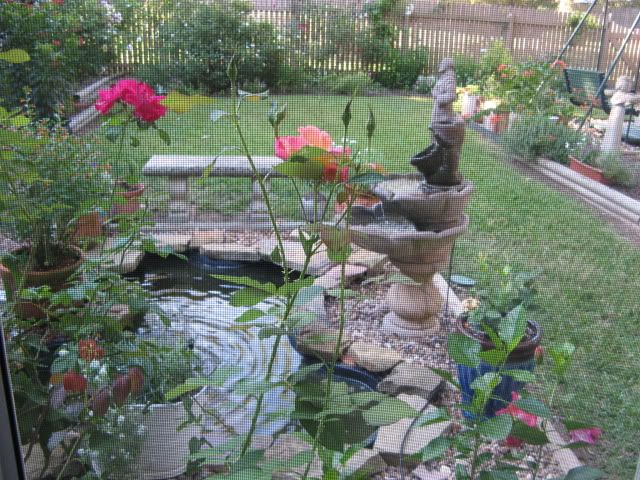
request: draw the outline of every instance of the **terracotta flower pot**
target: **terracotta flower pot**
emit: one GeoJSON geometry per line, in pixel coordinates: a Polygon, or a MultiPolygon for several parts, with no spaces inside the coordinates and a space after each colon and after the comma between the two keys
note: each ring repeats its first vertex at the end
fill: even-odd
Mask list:
{"type": "MultiPolygon", "coordinates": [[[[70,247],[76,254],[76,260],[71,259],[62,266],[43,271],[30,271],[26,272],[22,288],[38,287],[46,285],[50,287],[52,291],[58,291],[65,287],[66,282],[71,275],[80,267],[84,260],[82,252],[79,248],[74,247],[70,247]]],[[[14,310],[19,317],[41,319],[45,317],[44,305],[29,301],[19,301],[14,305],[14,310]]],[[[15,278],[11,270],[3,264],[0,264],[0,274],[6,294],[7,299],[15,299],[18,286],[15,278]]],[[[18,253],[25,249],[20,249],[11,253],[18,253]]]]}
{"type": "Polygon", "coordinates": [[[117,215],[124,214],[129,214],[137,212],[140,208],[140,197],[143,195],[145,188],[144,184],[133,184],[129,190],[120,192],[115,192],[117,196],[124,200],[124,202],[118,202],[113,205],[113,214],[117,215]]]}
{"type": "Polygon", "coordinates": [[[610,181],[605,177],[602,170],[590,165],[580,161],[571,155],[570,158],[569,168],[582,175],[605,185],[610,185],[610,181]]]}
{"type": "Polygon", "coordinates": [[[76,225],[76,229],[73,235],[74,240],[81,238],[94,238],[102,235],[102,219],[100,214],[94,211],[89,214],[83,215],[79,217],[76,225]]]}

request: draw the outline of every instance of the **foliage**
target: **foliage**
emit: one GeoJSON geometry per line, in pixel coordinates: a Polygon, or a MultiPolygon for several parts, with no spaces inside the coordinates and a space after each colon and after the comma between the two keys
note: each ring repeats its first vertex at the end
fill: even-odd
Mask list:
{"type": "Polygon", "coordinates": [[[479,81],[483,82],[496,72],[500,65],[508,65],[514,62],[510,52],[501,41],[494,41],[491,45],[481,56],[479,62],[479,81]]]}
{"type": "Polygon", "coordinates": [[[613,154],[601,155],[597,161],[597,166],[603,170],[603,175],[614,184],[626,186],[632,186],[636,183],[630,170],[630,169],[625,166],[617,155],[613,154]]]}
{"type": "Polygon", "coordinates": [[[134,2],[114,1],[87,2],[82,0],[67,0],[63,2],[6,2],[0,2],[0,29],[3,33],[2,49],[18,48],[27,51],[31,58],[30,62],[17,66],[0,65],[0,97],[10,106],[18,106],[23,98],[30,98],[39,115],[51,116],[70,102],[72,90],[79,82],[103,72],[104,66],[110,63],[113,58],[111,43],[128,20],[134,2]]]}
{"type": "Polygon", "coordinates": [[[275,88],[277,91],[285,93],[303,93],[308,91],[317,83],[317,77],[313,72],[301,67],[295,67],[283,64],[280,67],[275,88]]]}
{"type": "Polygon", "coordinates": [[[0,165],[0,208],[4,212],[3,227],[8,230],[13,238],[31,244],[30,259],[37,269],[44,269],[58,265],[60,260],[68,257],[76,220],[81,215],[90,212],[99,207],[105,208],[109,190],[110,178],[105,168],[101,167],[98,153],[91,145],[71,136],[60,126],[49,127],[40,121],[34,125],[18,128],[0,127],[0,145],[2,149],[2,161],[0,165]]]}
{"type": "Polygon", "coordinates": [[[318,82],[318,85],[320,89],[333,94],[345,95],[362,94],[366,94],[374,88],[374,82],[368,75],[362,72],[350,74],[332,74],[321,77],[318,82]]]}
{"type": "Polygon", "coordinates": [[[364,12],[368,20],[368,28],[362,31],[358,41],[360,46],[361,56],[364,63],[373,64],[379,64],[386,62],[386,56],[392,48],[395,32],[395,28],[391,20],[392,14],[400,8],[404,2],[401,0],[376,0],[365,4],[364,12]]]}
{"type": "MultiPolygon", "coordinates": [[[[550,346],[546,352],[552,363],[549,375],[551,387],[547,395],[546,403],[527,392],[512,392],[512,402],[489,419],[485,412],[488,402],[492,399],[494,389],[501,381],[503,376],[510,376],[523,383],[533,383],[537,377],[530,372],[522,370],[507,370],[507,358],[526,335],[526,316],[518,312],[499,319],[493,326],[485,322],[480,325],[485,335],[493,340],[494,348],[481,352],[481,343],[477,340],[457,332],[449,335],[448,344],[449,355],[459,364],[477,369],[483,360],[493,368],[472,382],[473,397],[464,407],[469,416],[460,422],[444,414],[423,423],[430,424],[453,420],[460,425],[453,436],[441,436],[430,442],[422,451],[423,460],[432,460],[443,457],[453,448],[457,459],[465,459],[456,465],[456,478],[472,480],[490,478],[517,479],[516,471],[529,471],[529,478],[533,480],[539,479],[542,456],[545,446],[551,443],[547,435],[550,425],[553,404],[558,386],[564,383],[576,347],[569,343],[550,346]],[[534,454],[527,458],[526,467],[519,463],[520,456],[513,449],[518,449],[525,444],[535,447],[534,454]],[[510,449],[507,454],[500,454],[495,450],[483,451],[483,445],[493,441],[500,441],[510,449]]],[[[601,434],[601,430],[588,424],[571,421],[562,421],[570,434],[571,440],[567,445],[572,448],[596,443],[601,434]]],[[[579,478],[603,478],[603,473],[590,467],[580,467],[570,470],[562,479],[579,478]]],[[[461,388],[448,372],[433,370],[457,389],[461,388]]],[[[544,361],[544,351],[540,348],[535,355],[539,363],[544,361]]]]}
{"type": "Polygon", "coordinates": [[[412,88],[420,74],[422,73],[427,61],[427,53],[421,50],[409,51],[405,52],[394,49],[389,49],[385,55],[385,63],[383,69],[373,73],[373,79],[382,86],[386,88],[408,89],[412,88]]]}
{"type": "Polygon", "coordinates": [[[228,2],[221,0],[210,2],[177,2],[166,0],[163,4],[164,15],[167,19],[160,27],[159,35],[166,55],[173,59],[173,63],[164,66],[155,72],[156,76],[147,80],[161,84],[165,87],[180,86],[199,89],[208,92],[216,92],[230,87],[225,72],[226,66],[234,55],[238,62],[239,82],[261,81],[271,87],[277,85],[281,67],[283,53],[272,25],[265,22],[258,22],[248,17],[249,4],[239,1],[228,2]]]}
{"type": "Polygon", "coordinates": [[[435,76],[427,76],[419,75],[415,83],[414,88],[415,91],[422,94],[430,94],[432,89],[435,84],[437,80],[435,76]]]}
{"type": "MultiPolygon", "coordinates": [[[[576,28],[585,15],[584,12],[572,12],[567,19],[567,26],[571,28],[572,30],[576,28]]],[[[597,18],[593,15],[589,14],[584,22],[582,26],[583,29],[596,29],[600,28],[599,22],[597,18]]]]}
{"type": "Polygon", "coordinates": [[[461,54],[455,54],[453,57],[457,83],[459,86],[464,86],[477,83],[480,78],[480,63],[473,58],[469,56],[461,54]]]}
{"type": "Polygon", "coordinates": [[[547,116],[524,114],[514,121],[512,126],[502,137],[504,145],[511,153],[529,161],[534,161],[540,156],[549,158],[562,164],[568,164],[569,160],[568,156],[570,151],[584,142],[584,135],[556,121],[551,120],[547,116]]]}
{"type": "Polygon", "coordinates": [[[500,100],[499,110],[518,113],[529,112],[550,116],[558,116],[562,120],[567,120],[574,109],[568,100],[561,68],[551,65],[546,62],[535,62],[529,61],[511,65],[501,63],[485,82],[485,90],[487,95],[500,100]]]}

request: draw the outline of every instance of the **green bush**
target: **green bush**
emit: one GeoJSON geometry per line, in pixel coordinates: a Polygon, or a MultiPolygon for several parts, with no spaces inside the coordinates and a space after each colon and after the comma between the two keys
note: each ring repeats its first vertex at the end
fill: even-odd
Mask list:
{"type": "Polygon", "coordinates": [[[306,93],[316,84],[316,76],[311,72],[304,68],[291,66],[282,64],[280,68],[277,77],[277,81],[275,86],[276,90],[282,93],[306,93]]]}
{"type": "Polygon", "coordinates": [[[508,65],[512,63],[513,59],[510,52],[501,41],[495,41],[486,52],[483,53],[479,62],[479,80],[483,81],[495,73],[500,65],[508,65]]]}
{"type": "Polygon", "coordinates": [[[332,74],[321,77],[318,83],[321,90],[329,93],[343,95],[351,95],[355,92],[361,94],[365,94],[374,88],[374,82],[368,75],[362,72],[350,74],[332,74]]]}
{"type": "Polygon", "coordinates": [[[576,149],[580,145],[585,143],[584,135],[579,132],[568,127],[561,123],[552,121],[548,117],[539,115],[522,115],[503,136],[502,140],[506,148],[513,154],[533,162],[539,157],[545,157],[563,164],[568,164],[569,160],[568,156],[569,152],[576,149]]]}
{"type": "Polygon", "coordinates": [[[387,54],[383,70],[374,73],[373,77],[376,82],[386,88],[403,89],[409,89],[413,87],[418,77],[422,73],[427,60],[427,55],[425,51],[419,50],[408,52],[402,52],[394,49],[390,49],[387,54]]]}
{"type": "Polygon", "coordinates": [[[0,63],[0,96],[8,107],[18,106],[27,96],[39,115],[50,116],[63,105],[70,102],[72,90],[82,81],[102,73],[104,69],[113,59],[112,43],[119,30],[125,25],[132,7],[118,0],[88,2],[84,0],[66,0],[60,4],[52,2],[35,2],[31,4],[12,2],[0,2],[0,31],[2,35],[2,50],[8,50],[14,48],[26,50],[32,60],[19,65],[12,65],[4,62],[0,63]]]}
{"type": "Polygon", "coordinates": [[[598,167],[602,169],[604,176],[612,183],[618,185],[626,186],[630,187],[635,185],[635,181],[631,172],[615,154],[601,155],[597,161],[598,167]]]}
{"type": "Polygon", "coordinates": [[[464,86],[474,84],[479,80],[480,72],[480,64],[474,59],[465,55],[459,54],[455,54],[453,57],[454,61],[454,65],[458,86],[464,86]]]}
{"type": "MultiPolygon", "coordinates": [[[[160,83],[164,86],[182,86],[199,89],[208,92],[221,91],[229,86],[226,69],[232,57],[236,56],[238,69],[238,80],[241,84],[249,82],[262,82],[271,87],[277,86],[282,62],[282,49],[278,42],[276,32],[269,23],[253,21],[248,15],[250,4],[238,1],[228,2],[224,0],[202,1],[190,3],[187,9],[182,3],[166,0],[163,7],[167,21],[160,26],[160,39],[164,47],[162,53],[164,58],[172,58],[173,62],[154,72],[155,78],[150,80],[155,83],[160,83]]],[[[142,76],[150,74],[142,71],[142,76]]]]}

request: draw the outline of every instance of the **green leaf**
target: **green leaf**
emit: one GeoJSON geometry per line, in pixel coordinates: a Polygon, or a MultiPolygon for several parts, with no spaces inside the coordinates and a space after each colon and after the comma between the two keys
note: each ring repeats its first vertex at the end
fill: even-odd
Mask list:
{"type": "Polygon", "coordinates": [[[217,369],[207,377],[203,377],[191,378],[187,380],[182,384],[167,392],[165,396],[167,400],[171,401],[185,394],[204,387],[209,386],[217,388],[222,388],[230,378],[240,372],[241,368],[234,366],[225,366],[217,368],[217,369]]]}
{"type": "Polygon", "coordinates": [[[480,472],[479,480],[518,480],[518,477],[516,473],[511,471],[499,471],[501,470],[488,471],[484,470],[480,472]]]}
{"type": "Polygon", "coordinates": [[[448,450],[451,446],[451,440],[445,437],[437,437],[429,442],[426,447],[423,448],[421,452],[422,456],[422,461],[425,462],[432,461],[441,458],[448,450]]]}
{"type": "Polygon", "coordinates": [[[478,341],[468,337],[462,333],[454,332],[449,335],[448,340],[448,352],[450,357],[456,362],[461,365],[467,366],[472,368],[477,367],[480,362],[479,354],[481,349],[481,345],[478,341]]]}
{"type": "Polygon", "coordinates": [[[314,277],[309,276],[307,277],[298,279],[294,281],[287,282],[278,289],[277,294],[283,296],[287,297],[291,297],[297,293],[304,288],[312,286],[314,282],[314,277]]]}
{"type": "Polygon", "coordinates": [[[251,287],[246,287],[233,293],[230,298],[230,305],[235,307],[248,306],[254,306],[272,295],[270,293],[263,290],[251,287]]]}
{"type": "Polygon", "coordinates": [[[515,370],[505,370],[501,371],[501,374],[512,378],[516,381],[526,383],[535,382],[536,378],[535,374],[526,370],[513,369],[515,370]]]}
{"type": "Polygon", "coordinates": [[[313,146],[305,146],[290,156],[289,161],[294,162],[300,163],[304,163],[309,161],[314,160],[318,161],[326,157],[330,156],[327,151],[321,148],[313,146]]]}
{"type": "Polygon", "coordinates": [[[391,424],[405,418],[413,418],[419,415],[418,411],[401,400],[391,397],[363,412],[363,418],[370,426],[381,426],[391,424]]]}
{"type": "Polygon", "coordinates": [[[235,322],[240,323],[244,323],[251,322],[265,315],[265,313],[261,310],[252,308],[244,312],[239,316],[235,318],[235,322]]]}
{"type": "Polygon", "coordinates": [[[593,428],[594,426],[595,425],[585,422],[571,420],[565,419],[561,421],[568,431],[570,431],[580,429],[584,429],[593,428]]]}
{"type": "Polygon", "coordinates": [[[168,146],[171,144],[171,139],[169,134],[165,130],[158,128],[156,130],[161,140],[168,146]]]}
{"type": "Polygon", "coordinates": [[[502,365],[507,357],[507,353],[503,350],[495,348],[490,350],[482,351],[479,354],[480,359],[486,363],[492,366],[497,367],[502,365]]]}
{"type": "Polygon", "coordinates": [[[74,352],[70,352],[65,355],[61,357],[60,356],[56,357],[51,366],[51,373],[57,374],[64,373],[70,370],[76,366],[77,356],[74,352]]]}
{"type": "Polygon", "coordinates": [[[300,289],[296,297],[294,305],[297,306],[301,306],[309,303],[318,297],[324,294],[324,288],[318,285],[313,285],[300,289]]]}
{"type": "Polygon", "coordinates": [[[372,171],[356,175],[350,178],[347,183],[357,185],[373,185],[384,181],[385,177],[378,172],[372,171]]]}
{"type": "Polygon", "coordinates": [[[511,430],[513,421],[511,415],[498,415],[498,416],[484,421],[479,424],[478,427],[479,432],[484,436],[490,439],[499,441],[506,439],[511,430]]]}
{"type": "Polygon", "coordinates": [[[351,107],[353,99],[353,97],[351,97],[347,103],[343,112],[341,119],[345,129],[347,129],[350,123],[352,118],[351,107]]]}
{"type": "Polygon", "coordinates": [[[563,343],[549,347],[546,351],[552,358],[554,365],[553,371],[561,378],[566,374],[566,371],[570,365],[572,357],[575,351],[575,346],[568,342],[563,342],[563,343]]]}
{"type": "Polygon", "coordinates": [[[255,279],[245,276],[242,277],[238,276],[226,275],[212,274],[211,276],[216,279],[236,284],[254,288],[272,294],[276,294],[278,289],[274,283],[270,282],[261,282],[255,279]]]}
{"type": "Polygon", "coordinates": [[[532,397],[526,397],[519,400],[514,403],[519,408],[524,411],[535,415],[539,417],[546,418],[551,418],[552,414],[548,407],[544,403],[539,400],[532,397]]]}
{"type": "Polygon", "coordinates": [[[493,391],[495,387],[499,384],[501,379],[500,375],[494,372],[488,372],[481,376],[476,378],[471,384],[471,388],[475,390],[483,393],[485,397],[489,397],[493,391]]]}
{"type": "Polygon", "coordinates": [[[170,110],[176,113],[181,114],[185,113],[195,107],[207,105],[214,103],[216,99],[199,94],[185,95],[176,91],[172,91],[160,102],[170,110]]]}
{"type": "Polygon", "coordinates": [[[17,64],[24,63],[30,61],[30,57],[28,53],[21,49],[11,49],[0,53],[0,60],[2,60],[13,64],[17,64]]]}
{"type": "Polygon", "coordinates": [[[549,440],[545,433],[537,428],[529,426],[519,421],[515,420],[511,431],[511,435],[531,445],[545,445],[549,443],[549,440]]]}
{"type": "Polygon", "coordinates": [[[449,421],[451,418],[449,414],[445,408],[439,408],[434,410],[428,410],[425,414],[421,416],[418,422],[418,426],[422,427],[447,421],[449,421]]]}
{"type": "Polygon", "coordinates": [[[276,264],[278,265],[282,265],[284,263],[283,260],[280,250],[280,249],[277,245],[272,251],[270,255],[271,261],[276,264]]]}
{"type": "Polygon", "coordinates": [[[297,178],[305,180],[319,181],[322,177],[323,165],[319,160],[312,160],[302,163],[290,160],[278,164],[273,167],[274,170],[287,177],[297,178]]]}
{"type": "Polygon", "coordinates": [[[597,480],[604,477],[604,472],[594,468],[587,466],[582,466],[571,469],[564,478],[564,480],[597,480]]]}
{"type": "Polygon", "coordinates": [[[501,322],[498,327],[498,334],[500,338],[507,346],[510,353],[519,343],[525,334],[527,323],[525,311],[522,305],[519,305],[511,310],[501,322]]]}
{"type": "Polygon", "coordinates": [[[457,389],[460,390],[460,385],[450,372],[441,369],[435,368],[430,368],[430,370],[448,382],[452,385],[457,389]]]}
{"type": "Polygon", "coordinates": [[[369,104],[369,111],[368,120],[366,126],[367,136],[369,140],[370,141],[373,136],[374,133],[376,128],[376,123],[374,114],[371,106],[369,104]]]}

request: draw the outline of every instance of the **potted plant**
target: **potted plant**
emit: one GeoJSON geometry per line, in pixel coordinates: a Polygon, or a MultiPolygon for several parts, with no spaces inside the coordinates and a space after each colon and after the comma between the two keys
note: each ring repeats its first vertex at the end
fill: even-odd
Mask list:
{"type": "MultiPolygon", "coordinates": [[[[43,123],[39,123],[34,127],[19,130],[4,128],[2,139],[3,157],[0,167],[0,207],[5,214],[3,226],[8,236],[22,245],[0,260],[0,272],[8,300],[15,301],[21,289],[46,285],[53,291],[59,290],[82,263],[82,252],[73,244],[79,216],[92,211],[105,200],[109,187],[109,179],[96,169],[97,153],[91,147],[72,137],[60,126],[49,128],[43,123]]],[[[24,316],[42,316],[42,311],[32,303],[18,301],[15,306],[17,313],[24,316]]]]}
{"type": "Polygon", "coordinates": [[[458,319],[456,325],[456,332],[466,338],[465,342],[473,347],[480,358],[478,364],[472,367],[460,363],[457,368],[463,397],[463,403],[470,403],[474,395],[473,382],[489,372],[503,371],[507,372],[493,391],[494,398],[487,403],[485,413],[486,417],[493,417],[495,413],[511,401],[512,393],[520,391],[524,384],[523,379],[526,375],[521,371],[534,371],[536,351],[540,345],[542,336],[542,329],[538,323],[526,317],[535,290],[533,285],[536,275],[524,272],[514,273],[508,266],[500,271],[501,280],[497,286],[477,292],[480,298],[476,306],[458,319]],[[517,324],[525,325],[523,335],[518,344],[507,347],[504,333],[517,324]],[[508,355],[500,354],[507,351],[508,355]]]}
{"type": "Polygon", "coordinates": [[[600,183],[607,184],[609,183],[602,170],[599,166],[598,158],[600,157],[599,147],[590,140],[586,138],[576,144],[576,145],[569,154],[569,168],[574,171],[584,176],[600,183]]]}
{"type": "Polygon", "coordinates": [[[142,183],[131,184],[123,180],[118,180],[116,184],[118,188],[114,194],[118,197],[111,210],[114,215],[130,214],[137,212],[140,208],[140,199],[145,190],[145,185],[142,183]]]}

